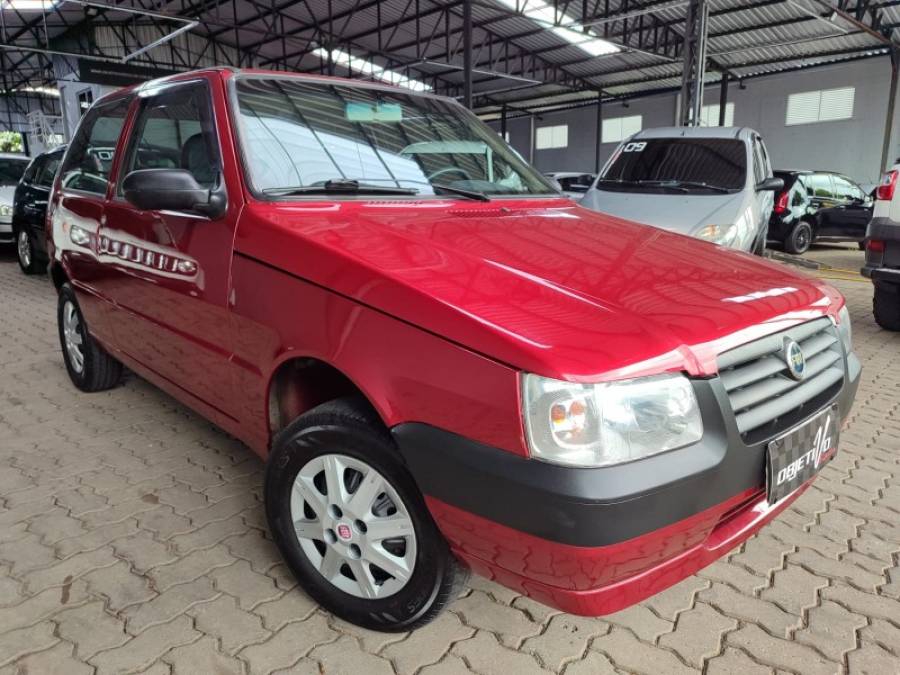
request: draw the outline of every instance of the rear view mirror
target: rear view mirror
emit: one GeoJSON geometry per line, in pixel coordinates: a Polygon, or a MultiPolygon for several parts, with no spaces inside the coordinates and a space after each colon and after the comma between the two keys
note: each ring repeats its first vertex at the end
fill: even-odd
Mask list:
{"type": "Polygon", "coordinates": [[[756,191],[781,191],[784,187],[784,181],[782,178],[774,177],[770,177],[756,185],[756,191]]]}
{"type": "Polygon", "coordinates": [[[181,169],[143,169],[130,172],[123,181],[123,190],[126,200],[137,208],[143,210],[193,211],[211,217],[217,217],[224,212],[224,195],[218,191],[203,188],[189,171],[181,169]]]}

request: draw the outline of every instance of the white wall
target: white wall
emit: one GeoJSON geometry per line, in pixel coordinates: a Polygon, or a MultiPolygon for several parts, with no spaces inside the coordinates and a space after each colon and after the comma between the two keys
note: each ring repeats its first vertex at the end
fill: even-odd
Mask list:
{"type": "MultiPolygon", "coordinates": [[[[734,125],[754,128],[763,135],[775,166],[781,168],[825,169],[842,172],[863,183],[877,183],[881,172],[880,164],[890,81],[890,61],[886,56],[748,80],[742,91],[736,82],[730,84],[728,100],[735,104],[734,125]],[[788,95],[796,92],[848,86],[856,87],[853,119],[794,126],[784,125],[788,95]]],[[[566,170],[592,171],[594,167],[596,132],[596,107],[589,107],[544,114],[535,119],[535,127],[556,124],[569,124],[569,148],[534,151],[534,164],[542,171],[566,170]]],[[[603,103],[603,119],[628,115],[642,114],[644,127],[672,125],[675,115],[677,95],[673,93],[631,100],[627,109],[620,103],[603,103]]],[[[517,118],[508,121],[512,145],[526,158],[529,151],[528,118],[517,118]]],[[[896,106],[890,161],[900,156],[900,101],[896,106]]],[[[720,86],[716,83],[707,86],[705,103],[718,103],[720,86]]],[[[601,147],[601,166],[617,145],[604,143],[601,147]]],[[[491,126],[499,130],[499,121],[492,121],[491,126]]]]}

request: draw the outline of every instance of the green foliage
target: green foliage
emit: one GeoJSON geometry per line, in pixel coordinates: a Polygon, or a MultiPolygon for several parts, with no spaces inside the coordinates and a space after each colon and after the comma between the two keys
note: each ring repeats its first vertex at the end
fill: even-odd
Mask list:
{"type": "Polygon", "coordinates": [[[23,151],[22,135],[18,132],[10,131],[0,131],[0,152],[10,152],[14,153],[23,151]]]}

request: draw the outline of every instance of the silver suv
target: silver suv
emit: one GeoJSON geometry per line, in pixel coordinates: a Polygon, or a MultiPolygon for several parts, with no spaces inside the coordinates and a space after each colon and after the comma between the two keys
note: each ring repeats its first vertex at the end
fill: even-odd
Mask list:
{"type": "Polygon", "coordinates": [[[768,223],[774,204],[774,191],[782,189],[783,181],[774,177],[766,148],[759,134],[748,128],[696,127],[668,127],[642,130],[621,143],[581,202],[582,206],[601,212],[707,240],[728,247],[760,254],[764,251],[768,223]]]}

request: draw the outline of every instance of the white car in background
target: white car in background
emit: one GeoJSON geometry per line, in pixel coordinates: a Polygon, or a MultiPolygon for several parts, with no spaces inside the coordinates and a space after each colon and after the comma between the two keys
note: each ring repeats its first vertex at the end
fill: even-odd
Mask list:
{"type": "Polygon", "coordinates": [[[605,165],[600,175],[581,201],[582,206],[601,212],[707,240],[728,247],[760,254],[764,251],[769,218],[774,205],[774,192],[782,188],[783,180],[774,177],[765,146],[759,134],[750,128],[714,127],[670,127],[643,130],[623,141],[605,165]]]}
{"type": "Polygon", "coordinates": [[[0,153],[0,244],[12,243],[14,239],[12,224],[14,192],[18,183],[30,162],[30,158],[20,154],[0,153]]]}
{"type": "Polygon", "coordinates": [[[554,181],[565,195],[576,201],[580,201],[590,188],[596,177],[594,173],[576,172],[545,172],[544,176],[554,181]]]}

